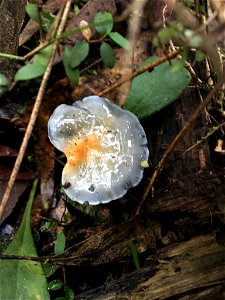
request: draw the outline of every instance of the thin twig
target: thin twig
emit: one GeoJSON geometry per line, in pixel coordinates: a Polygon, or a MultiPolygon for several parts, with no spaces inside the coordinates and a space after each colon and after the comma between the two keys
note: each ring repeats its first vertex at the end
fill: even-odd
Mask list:
{"type": "MultiPolygon", "coordinates": [[[[73,255],[66,257],[49,256],[42,256],[36,257],[38,256],[34,256],[10,255],[0,255],[0,261],[3,260],[26,260],[42,262],[43,264],[48,263],[59,265],[71,264],[71,260],[75,260],[76,259],[78,261],[80,258],[80,256],[75,256],[73,255]]],[[[78,264],[79,266],[79,262],[77,262],[77,266],[78,264]]],[[[74,263],[73,265],[75,265],[74,263]]]]}
{"type": "MultiPolygon", "coordinates": [[[[123,49],[121,60],[122,66],[121,74],[122,76],[122,80],[126,75],[126,77],[131,75],[133,70],[135,49],[137,42],[137,37],[140,31],[141,25],[141,21],[143,18],[143,11],[147,0],[132,0],[130,6],[130,16],[128,22],[128,32],[126,37],[129,42],[129,46],[127,49],[123,49]]],[[[127,81],[121,88],[118,88],[117,93],[118,91],[119,96],[117,104],[120,106],[123,106],[125,102],[128,95],[131,83],[131,81],[127,81]]]]}
{"type": "Polygon", "coordinates": [[[184,136],[188,131],[194,122],[199,116],[200,114],[205,108],[208,105],[212,98],[218,91],[221,88],[225,81],[225,74],[222,79],[217,83],[213,89],[212,89],[204,100],[192,114],[187,122],[180,131],[169,146],[168,148],[157,165],[149,182],[148,185],[145,190],[140,203],[136,212],[136,216],[140,213],[143,205],[147,197],[149,192],[153,186],[155,180],[158,175],[162,169],[166,160],[170,154],[175,148],[179,142],[183,139],[184,136]]]}
{"type": "MultiPolygon", "coordinates": [[[[57,50],[57,41],[53,47],[49,61],[44,74],[42,80],[34,106],[31,115],[24,137],[12,172],[5,191],[0,207],[0,220],[3,213],[8,200],[15,181],[20,168],[21,163],[23,158],[31,135],[36,121],[45,91],[48,80],[49,79],[54,60],[54,57],[57,50]]],[[[67,19],[69,13],[72,0],[68,0],[62,7],[59,12],[59,16],[61,13],[62,19],[60,16],[59,20],[60,20],[57,27],[57,31],[56,36],[59,36],[63,32],[67,19]]]]}
{"type": "Polygon", "coordinates": [[[166,55],[161,57],[155,61],[136,71],[131,74],[125,78],[117,82],[112,86],[106,89],[99,93],[98,92],[98,96],[102,96],[110,92],[118,87],[122,85],[128,81],[145,72],[153,69],[157,66],[168,60],[169,60],[177,56],[179,52],[180,51],[176,50],[171,52],[166,55]]]}
{"type": "Polygon", "coordinates": [[[63,263],[69,262],[73,259],[79,259],[79,256],[58,257],[56,256],[38,256],[40,257],[35,256],[31,256],[23,255],[25,256],[19,255],[0,255],[0,260],[27,260],[36,261],[44,263],[52,263],[59,264],[63,262],[65,262],[63,263]]]}

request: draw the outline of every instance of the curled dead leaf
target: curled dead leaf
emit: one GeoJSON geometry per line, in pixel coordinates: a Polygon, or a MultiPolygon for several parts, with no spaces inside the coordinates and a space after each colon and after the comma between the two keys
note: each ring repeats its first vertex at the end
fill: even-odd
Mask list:
{"type": "Polygon", "coordinates": [[[89,28],[88,24],[89,23],[84,20],[81,20],[79,25],[80,25],[81,32],[84,37],[87,41],[89,41],[92,35],[91,29],[89,28]]]}

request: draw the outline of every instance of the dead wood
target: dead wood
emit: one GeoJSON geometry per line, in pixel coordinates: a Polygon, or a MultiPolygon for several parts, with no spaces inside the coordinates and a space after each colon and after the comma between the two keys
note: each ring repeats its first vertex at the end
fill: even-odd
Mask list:
{"type": "Polygon", "coordinates": [[[163,251],[158,253],[147,260],[149,265],[142,269],[132,273],[119,280],[106,284],[94,290],[82,294],[75,297],[75,299],[88,299],[103,300],[123,299],[136,300],[163,299],[175,296],[181,299],[224,299],[225,295],[225,262],[224,247],[218,245],[214,235],[207,235],[194,238],[189,241],[174,245],[163,251]]]}
{"type": "Polygon", "coordinates": [[[134,239],[137,244],[139,249],[142,249],[142,251],[155,247],[154,234],[151,225],[150,219],[137,217],[136,219],[125,223],[118,226],[115,226],[96,235],[85,241],[70,248],[60,256],[56,258],[63,258],[62,264],[70,265],[74,265],[85,266],[91,263],[92,266],[103,264],[111,263],[122,259],[126,257],[130,256],[130,241],[134,239]]]}

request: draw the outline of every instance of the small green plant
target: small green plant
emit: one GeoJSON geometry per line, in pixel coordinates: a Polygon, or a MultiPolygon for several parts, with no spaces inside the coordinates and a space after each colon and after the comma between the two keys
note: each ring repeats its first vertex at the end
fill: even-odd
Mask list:
{"type": "MultiPolygon", "coordinates": [[[[47,286],[49,291],[54,291],[59,290],[63,288],[65,295],[65,297],[61,297],[54,299],[57,300],[73,300],[74,298],[74,294],[72,289],[70,288],[64,283],[59,279],[55,279],[51,281],[50,281],[47,286]]],[[[54,251],[55,255],[58,255],[64,252],[65,248],[65,243],[66,241],[65,236],[63,232],[60,232],[57,236],[55,243],[54,251]]],[[[46,264],[48,265],[44,266],[45,276],[48,277],[49,277],[54,274],[59,267],[59,266],[52,265],[50,264],[46,264]]]]}
{"type": "MultiPolygon", "coordinates": [[[[191,79],[190,75],[184,67],[184,63],[187,57],[187,46],[180,53],[182,58],[171,62],[165,62],[155,68],[151,73],[146,72],[133,79],[131,87],[124,108],[131,111],[140,118],[144,118],[160,110],[176,100],[189,83],[191,79]]],[[[78,83],[80,66],[85,60],[90,58],[90,49],[93,43],[96,45],[100,44],[99,49],[100,56],[105,66],[112,68],[115,63],[115,58],[113,46],[114,43],[126,49],[129,49],[129,41],[124,38],[120,33],[112,31],[114,24],[112,15],[108,12],[98,12],[95,16],[93,22],[89,24],[84,21],[82,25],[75,30],[83,32],[84,39],[72,47],[66,46],[63,50],[62,59],[66,74],[73,83],[78,83]],[[97,40],[90,40],[91,32],[92,28],[97,31],[97,40]],[[85,30],[89,31],[90,35],[84,35],[85,30]]],[[[14,78],[15,81],[32,79],[43,75],[46,69],[53,46],[50,42],[46,47],[33,56],[31,61],[17,71],[14,78]]],[[[171,38],[185,38],[185,30],[179,21],[174,21],[167,27],[158,32],[158,36],[154,41],[156,45],[169,42],[171,38]]],[[[27,7],[27,11],[29,15],[33,20],[37,21],[41,18],[41,24],[45,24],[48,19],[48,24],[52,24],[53,19],[52,16],[46,16],[46,12],[39,12],[38,18],[38,11],[33,4],[27,7]]],[[[157,57],[151,57],[139,67],[140,69],[150,63],[157,59],[157,57]]],[[[0,88],[5,88],[7,84],[7,79],[4,76],[0,88]]],[[[196,59],[202,59],[201,53],[197,50],[196,55],[196,59]]],[[[50,25],[45,25],[45,29],[50,29],[50,25]]],[[[62,39],[68,35],[68,33],[64,33],[62,39]]]]}
{"type": "Polygon", "coordinates": [[[36,4],[32,3],[28,3],[26,6],[26,12],[32,20],[39,24],[41,23],[41,26],[44,31],[47,32],[50,30],[55,18],[55,16],[51,14],[44,8],[43,8],[40,10],[36,4]]]}
{"type": "MultiPolygon", "coordinates": [[[[40,262],[38,262],[27,260],[3,260],[1,263],[0,274],[1,280],[0,299],[41,299],[46,300],[50,299],[47,287],[47,283],[46,278],[43,272],[42,266],[40,262]]],[[[13,240],[4,253],[4,255],[14,255],[33,256],[37,256],[37,254],[31,230],[30,221],[30,217],[32,205],[38,181],[36,179],[34,182],[21,224],[13,240]]]]}
{"type": "MultiPolygon", "coordinates": [[[[59,266],[48,264],[42,264],[38,261],[24,260],[3,260],[1,263],[0,274],[1,280],[0,299],[41,299],[46,300],[50,299],[49,291],[56,290],[63,288],[66,296],[62,299],[69,300],[74,299],[73,291],[65,284],[61,280],[57,279],[51,281],[47,284],[47,278],[55,273],[59,266]],[[12,272],[15,276],[11,276],[12,272]]],[[[30,224],[30,216],[34,197],[38,181],[35,179],[21,224],[13,240],[3,254],[8,255],[37,256],[37,252],[35,247],[30,224]]],[[[54,251],[55,255],[60,254],[65,250],[65,234],[62,232],[57,235],[54,251]]]]}
{"type": "MultiPolygon", "coordinates": [[[[95,29],[99,35],[97,42],[101,42],[100,49],[100,56],[105,66],[112,68],[115,63],[115,57],[113,48],[109,43],[109,41],[117,44],[121,47],[125,48],[129,48],[129,43],[119,32],[112,32],[113,26],[113,18],[111,14],[107,12],[100,12],[95,15],[93,23],[87,26],[95,29]]],[[[65,47],[62,54],[62,59],[66,74],[73,83],[78,83],[79,77],[79,67],[89,55],[91,41],[84,39],[76,44],[74,47],[65,47]]],[[[24,66],[17,71],[14,77],[14,81],[23,81],[37,78],[43,75],[46,69],[51,53],[53,45],[50,42],[49,45],[33,56],[32,60],[26,62],[24,66]]],[[[32,20],[38,23],[45,32],[49,32],[54,21],[55,17],[43,9],[39,10],[36,4],[27,3],[26,11],[32,20]]],[[[6,79],[2,78],[2,85],[0,81],[0,92],[5,90],[6,85],[6,79]]],[[[79,27],[76,31],[82,31],[84,27],[79,27]]],[[[67,36],[66,32],[64,36],[67,36]]]]}
{"type": "MultiPolygon", "coordinates": [[[[100,35],[98,41],[102,42],[101,43],[100,50],[100,56],[105,66],[112,68],[115,63],[115,58],[114,51],[110,44],[107,41],[107,39],[110,39],[121,47],[125,48],[129,48],[129,42],[121,35],[117,32],[112,32],[113,26],[113,18],[111,14],[107,12],[100,12],[95,15],[94,19],[93,26],[100,35]]],[[[63,62],[65,69],[67,75],[73,83],[77,83],[79,78],[79,66],[87,57],[89,53],[90,47],[88,41],[83,40],[77,43],[74,47],[70,48],[66,47],[63,54],[63,62]]]]}
{"type": "Polygon", "coordinates": [[[189,48],[196,48],[195,57],[196,61],[202,61],[205,57],[205,56],[201,50],[202,39],[201,35],[197,33],[193,30],[186,28],[180,22],[176,20],[177,21],[172,21],[169,25],[160,29],[156,36],[153,40],[153,44],[157,47],[167,44],[171,41],[173,40],[177,40],[184,47],[180,47],[180,54],[182,58],[183,59],[179,61],[183,64],[187,58],[187,53],[189,48]]]}
{"type": "Polygon", "coordinates": [[[65,236],[63,232],[60,232],[57,236],[57,238],[55,242],[55,244],[54,251],[56,255],[63,253],[65,249],[65,236]]]}

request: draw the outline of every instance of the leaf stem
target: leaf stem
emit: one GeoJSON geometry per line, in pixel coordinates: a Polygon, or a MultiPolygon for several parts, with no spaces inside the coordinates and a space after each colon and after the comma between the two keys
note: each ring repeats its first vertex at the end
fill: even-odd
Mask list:
{"type": "Polygon", "coordinates": [[[0,52],[0,57],[12,59],[19,60],[23,60],[23,57],[22,57],[15,55],[11,54],[3,53],[0,52]]]}

